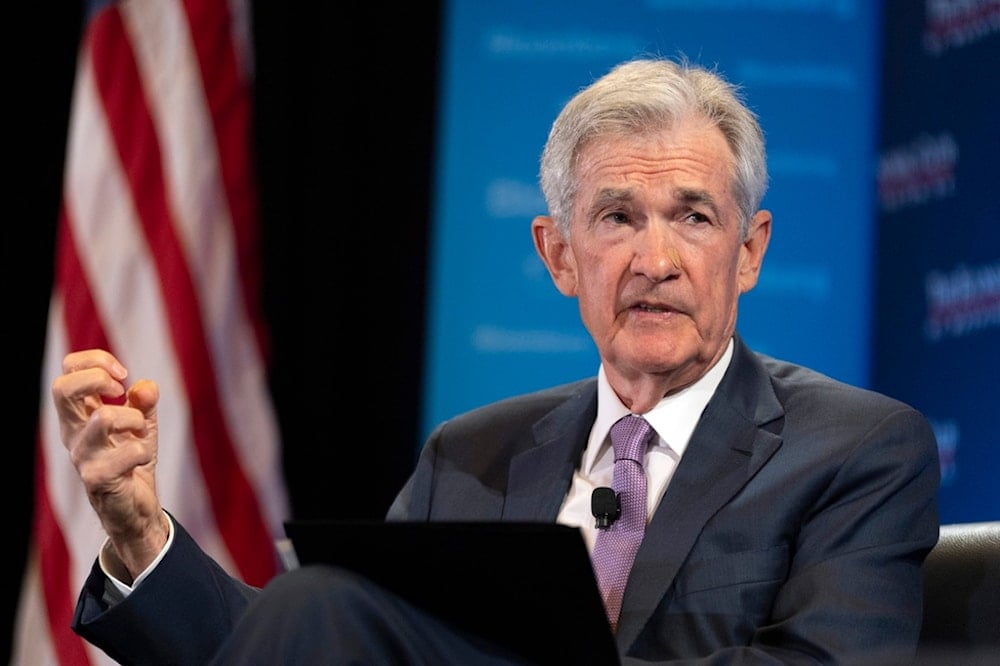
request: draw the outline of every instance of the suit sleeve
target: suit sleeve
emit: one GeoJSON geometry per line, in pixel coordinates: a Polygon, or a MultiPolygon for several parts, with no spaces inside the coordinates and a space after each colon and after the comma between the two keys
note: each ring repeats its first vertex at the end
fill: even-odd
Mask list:
{"type": "Polygon", "coordinates": [[[434,472],[437,462],[437,453],[444,424],[439,424],[422,448],[415,468],[395,498],[385,516],[387,521],[425,521],[429,519],[433,484],[435,476],[434,472]]]}
{"type": "Polygon", "coordinates": [[[762,645],[798,647],[823,662],[900,663],[912,659],[919,637],[922,620],[922,567],[925,558],[938,539],[939,525],[937,502],[940,473],[935,436],[924,416],[907,408],[888,415],[862,436],[815,505],[805,509],[788,578],[776,598],[772,614],[775,624],[760,630],[757,639],[762,645]]]}
{"type": "Polygon", "coordinates": [[[79,596],[72,625],[75,632],[122,664],[191,664],[208,663],[258,591],[229,575],[200,548],[176,520],[174,543],[157,567],[125,600],[115,603],[107,588],[111,585],[96,560],[79,596]]]}

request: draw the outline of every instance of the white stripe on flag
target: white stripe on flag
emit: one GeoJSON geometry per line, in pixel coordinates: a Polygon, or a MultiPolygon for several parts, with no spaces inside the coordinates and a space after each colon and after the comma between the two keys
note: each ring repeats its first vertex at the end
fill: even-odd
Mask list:
{"type": "Polygon", "coordinates": [[[198,290],[209,335],[219,389],[229,429],[235,433],[234,442],[254,483],[263,508],[268,511],[271,524],[277,524],[286,513],[283,486],[276,486],[273,470],[280,465],[278,446],[261,446],[278,440],[272,408],[253,330],[244,310],[230,307],[239,291],[233,224],[226,204],[217,153],[203,149],[215,141],[201,85],[175,85],[176,80],[198,70],[182,10],[176,3],[133,3],[123,7],[126,24],[135,35],[164,34],[176,35],[176,40],[152,39],[135,40],[140,70],[151,87],[147,92],[159,136],[168,137],[163,144],[164,176],[188,262],[198,290]],[[176,42],[184,42],[184,48],[178,50],[176,42]],[[162,76],[172,68],[177,74],[162,76]]]}

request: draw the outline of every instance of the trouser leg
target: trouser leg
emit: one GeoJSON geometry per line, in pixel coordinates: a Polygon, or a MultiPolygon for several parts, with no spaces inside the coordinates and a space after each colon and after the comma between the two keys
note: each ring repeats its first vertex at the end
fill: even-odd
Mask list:
{"type": "Polygon", "coordinates": [[[288,572],[272,580],[251,605],[221,650],[214,663],[227,666],[249,664],[276,665],[283,664],[336,665],[357,664],[401,665],[432,664],[523,664],[494,646],[467,635],[366,579],[346,570],[324,566],[308,566],[288,572]]]}

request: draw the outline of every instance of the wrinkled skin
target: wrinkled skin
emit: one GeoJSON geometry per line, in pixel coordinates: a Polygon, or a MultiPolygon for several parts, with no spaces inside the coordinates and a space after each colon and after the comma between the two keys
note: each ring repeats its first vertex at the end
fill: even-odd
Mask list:
{"type": "Polygon", "coordinates": [[[63,360],[63,374],[52,382],[51,393],[60,422],[61,438],[82,481],[88,498],[110,539],[111,549],[103,552],[104,561],[122,581],[130,582],[152,562],[166,543],[169,527],[156,493],[155,479],[158,439],[156,407],[159,397],[157,384],[147,380],[139,380],[126,390],[127,371],[114,356],[104,350],[93,349],[69,353],[63,360]]]}
{"type": "Polygon", "coordinates": [[[592,141],[581,150],[578,168],[579,187],[571,215],[569,238],[564,238],[549,215],[533,219],[532,232],[536,248],[561,294],[578,298],[582,320],[594,339],[611,384],[625,405],[634,413],[645,413],[664,397],[696,382],[722,355],[735,329],[738,298],[755,286],[770,236],[771,214],[762,210],[753,215],[746,238],[741,235],[738,209],[731,187],[733,155],[720,130],[698,119],[687,119],[653,135],[604,137],[592,141]]]}

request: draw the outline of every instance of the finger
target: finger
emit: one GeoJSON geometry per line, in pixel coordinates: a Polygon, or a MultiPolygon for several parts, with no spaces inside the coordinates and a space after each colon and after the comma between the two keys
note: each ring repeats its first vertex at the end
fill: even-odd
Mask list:
{"type": "Polygon", "coordinates": [[[105,406],[105,400],[113,400],[125,394],[125,387],[109,375],[103,368],[94,367],[62,375],[54,380],[51,389],[52,400],[58,417],[61,440],[68,449],[72,449],[79,437],[79,432],[89,424],[90,416],[105,406]]]}
{"type": "Polygon", "coordinates": [[[71,459],[78,468],[90,462],[97,461],[118,460],[122,462],[112,472],[122,472],[121,465],[126,465],[125,469],[149,462],[152,454],[144,439],[147,432],[146,421],[141,411],[128,407],[105,405],[93,412],[70,444],[71,459]]]}
{"type": "Polygon", "coordinates": [[[71,451],[71,459],[89,495],[105,494],[146,465],[154,460],[154,446],[140,438],[130,438],[119,445],[97,449],[80,446],[71,451]]]}
{"type": "Polygon", "coordinates": [[[70,374],[85,369],[98,367],[102,368],[110,375],[119,381],[123,381],[127,376],[127,369],[110,353],[105,350],[96,348],[71,352],[64,356],[62,367],[64,374],[70,374]]]}
{"type": "Polygon", "coordinates": [[[158,387],[156,383],[150,380],[140,379],[128,390],[126,404],[140,411],[148,417],[153,416],[153,411],[158,401],[158,387]]]}
{"type": "Polygon", "coordinates": [[[103,367],[90,367],[62,375],[53,380],[51,393],[55,406],[61,417],[86,420],[92,412],[103,404],[102,398],[114,399],[124,395],[125,389],[122,383],[110,375],[103,367]]]}

